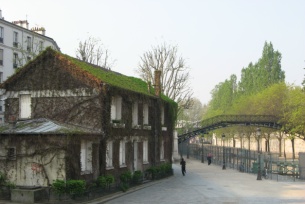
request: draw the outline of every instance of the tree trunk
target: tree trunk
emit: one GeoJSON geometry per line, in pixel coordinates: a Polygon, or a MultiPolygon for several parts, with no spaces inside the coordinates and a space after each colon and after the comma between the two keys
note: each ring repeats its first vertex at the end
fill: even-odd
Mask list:
{"type": "Polygon", "coordinates": [[[292,157],[294,161],[295,158],[295,152],[294,139],[291,139],[292,147],[292,157]]]}

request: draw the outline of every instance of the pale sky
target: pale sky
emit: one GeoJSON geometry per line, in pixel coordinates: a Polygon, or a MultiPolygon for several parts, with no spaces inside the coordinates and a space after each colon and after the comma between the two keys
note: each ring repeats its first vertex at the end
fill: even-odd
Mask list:
{"type": "Polygon", "coordinates": [[[138,77],[135,71],[143,53],[164,42],[178,46],[179,54],[185,59],[191,73],[191,85],[194,91],[194,96],[203,103],[207,103],[211,98],[210,91],[219,83],[227,79],[234,73],[240,81],[241,68],[248,66],[250,62],[257,62],[262,53],[264,42],[272,42],[274,49],[282,53],[282,68],[286,74],[286,82],[290,84],[301,85],[304,78],[305,56],[305,0],[180,0],[88,0],[84,1],[70,0],[0,0],[0,7],[3,17],[8,21],[23,20],[28,19],[30,27],[43,26],[46,30],[46,35],[56,41],[62,52],[74,57],[79,41],[84,41],[90,36],[99,38],[109,50],[112,58],[115,62],[112,69],[125,75],[138,77]]]}

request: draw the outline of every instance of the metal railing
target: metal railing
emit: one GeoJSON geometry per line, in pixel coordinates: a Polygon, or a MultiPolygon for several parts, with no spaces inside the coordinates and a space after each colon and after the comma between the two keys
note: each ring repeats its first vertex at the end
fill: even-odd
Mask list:
{"type": "Polygon", "coordinates": [[[191,157],[199,160],[203,163],[208,162],[207,157],[210,152],[213,156],[212,159],[212,163],[221,166],[225,164],[226,168],[230,168],[235,169],[241,172],[257,174],[260,167],[263,178],[268,179],[280,181],[293,181],[300,180],[299,177],[301,169],[300,170],[298,159],[292,159],[280,157],[278,153],[259,152],[246,149],[229,147],[211,145],[209,144],[202,144],[198,143],[194,144],[189,144],[186,142],[182,142],[184,143],[179,144],[179,151],[180,155],[187,158],[191,157]],[[259,167],[259,156],[262,158],[260,160],[261,162],[259,167]]]}

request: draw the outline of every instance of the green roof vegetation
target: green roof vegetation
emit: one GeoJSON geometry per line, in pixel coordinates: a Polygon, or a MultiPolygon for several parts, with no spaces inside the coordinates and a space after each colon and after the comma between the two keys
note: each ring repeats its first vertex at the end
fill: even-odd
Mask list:
{"type": "Polygon", "coordinates": [[[142,93],[148,95],[152,95],[154,94],[148,92],[148,90],[147,83],[140,79],[139,78],[131,77],[117,73],[114,72],[109,70],[109,71],[87,63],[71,57],[66,55],[67,58],[76,65],[80,68],[88,72],[102,81],[113,86],[114,86],[133,91],[142,93]]]}
{"type": "MultiPolygon", "coordinates": [[[[102,68],[95,65],[92,65],[67,55],[65,55],[66,58],[80,68],[88,72],[102,81],[111,85],[117,87],[140,93],[151,96],[155,96],[154,93],[154,88],[150,86],[150,92],[148,92],[148,84],[144,81],[141,79],[134,77],[127,76],[110,70],[106,70],[102,68]]],[[[166,96],[161,94],[161,98],[166,101],[169,102],[173,102],[171,99],[166,96]]]]}

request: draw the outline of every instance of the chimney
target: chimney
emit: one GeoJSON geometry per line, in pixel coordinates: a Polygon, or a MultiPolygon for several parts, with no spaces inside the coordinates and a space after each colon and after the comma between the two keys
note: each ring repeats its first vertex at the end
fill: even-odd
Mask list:
{"type": "Polygon", "coordinates": [[[18,21],[13,21],[12,23],[27,29],[29,29],[29,24],[27,20],[20,20],[18,21]]]}
{"type": "Polygon", "coordinates": [[[32,30],[31,31],[35,32],[42,35],[46,35],[45,34],[46,31],[44,27],[34,27],[30,29],[32,30]]]}
{"type": "Polygon", "coordinates": [[[161,85],[160,80],[161,80],[160,76],[161,78],[161,72],[160,70],[156,70],[154,73],[155,75],[154,79],[155,77],[155,86],[154,84],[155,88],[155,95],[159,97],[160,97],[161,93],[161,85]]]}

